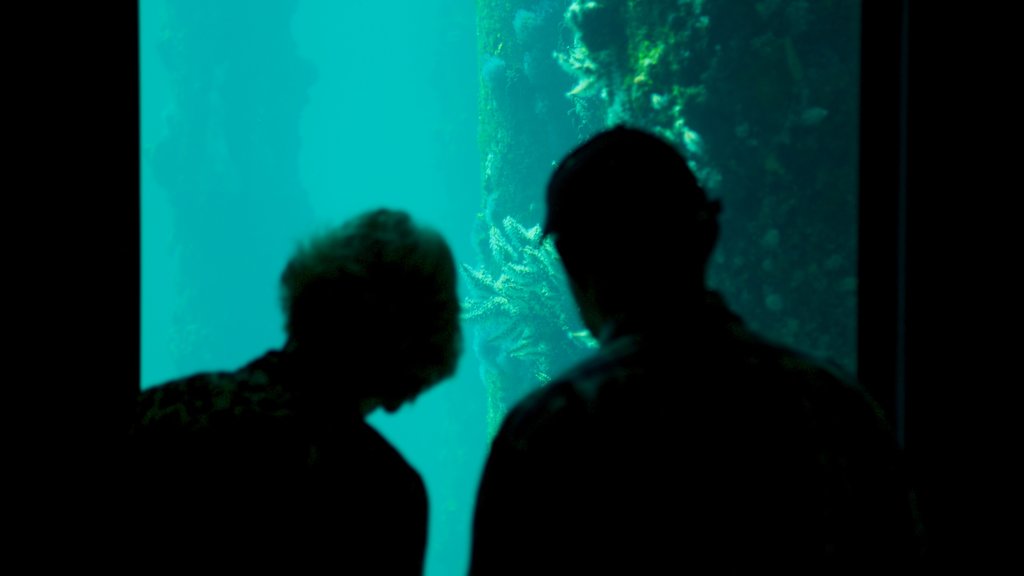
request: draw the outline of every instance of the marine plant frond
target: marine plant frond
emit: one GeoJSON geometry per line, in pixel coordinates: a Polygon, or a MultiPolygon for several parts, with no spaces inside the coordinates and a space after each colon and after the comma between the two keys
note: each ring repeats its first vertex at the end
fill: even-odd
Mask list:
{"type": "Polygon", "coordinates": [[[510,280],[507,273],[503,272],[499,277],[493,284],[493,287],[496,292],[500,294],[504,292],[508,288],[510,280]]]}
{"type": "Polygon", "coordinates": [[[520,310],[511,300],[502,296],[491,298],[496,308],[506,315],[512,317],[519,315],[520,310]]]}
{"type": "Polygon", "coordinates": [[[521,246],[526,246],[534,244],[539,240],[541,233],[540,225],[536,225],[528,229],[511,216],[507,216],[503,221],[503,226],[507,234],[519,242],[521,246]]]}
{"type": "Polygon", "coordinates": [[[480,300],[467,299],[463,301],[462,311],[460,317],[463,322],[472,322],[486,317],[489,313],[488,301],[478,301],[480,300]]]}
{"type": "Polygon", "coordinates": [[[533,264],[533,268],[552,278],[558,277],[560,273],[559,259],[552,243],[546,243],[540,247],[526,247],[523,251],[525,259],[529,260],[533,264]]]}
{"type": "Polygon", "coordinates": [[[508,353],[511,358],[531,362],[542,361],[548,357],[548,350],[547,346],[540,344],[535,340],[530,339],[528,340],[522,340],[516,343],[508,353]]]}
{"type": "Polygon", "coordinates": [[[481,320],[492,323],[499,321],[505,321],[519,314],[519,309],[506,297],[500,295],[480,300],[470,298],[466,299],[463,307],[464,311],[461,316],[465,320],[470,320],[472,321],[481,320]]]}
{"type": "Polygon", "coordinates": [[[518,342],[523,339],[526,328],[521,322],[507,321],[488,326],[489,327],[486,338],[489,343],[511,342],[518,342]]]}
{"type": "Polygon", "coordinates": [[[491,275],[483,268],[475,269],[464,263],[459,266],[463,276],[474,290],[484,292],[496,292],[495,286],[495,282],[491,275]]]}
{"type": "Polygon", "coordinates": [[[493,225],[489,231],[488,244],[495,262],[504,263],[514,261],[518,259],[518,252],[508,241],[502,234],[500,229],[493,225]]]}
{"type": "Polygon", "coordinates": [[[509,264],[508,269],[520,275],[524,276],[533,274],[534,270],[531,266],[524,264],[509,264]]]}

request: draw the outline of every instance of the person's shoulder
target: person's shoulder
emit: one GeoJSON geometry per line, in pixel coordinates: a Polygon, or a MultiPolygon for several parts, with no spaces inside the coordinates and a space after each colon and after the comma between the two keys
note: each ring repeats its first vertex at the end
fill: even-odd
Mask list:
{"type": "Polygon", "coordinates": [[[165,382],[141,391],[138,397],[134,433],[160,430],[181,432],[202,430],[227,420],[252,420],[253,416],[263,413],[278,415],[287,408],[285,392],[274,380],[273,374],[276,357],[270,352],[234,371],[219,371],[201,372],[165,382]]]}
{"type": "Polygon", "coordinates": [[[553,437],[579,430],[583,423],[594,416],[596,403],[602,389],[609,382],[615,379],[622,364],[621,360],[630,350],[628,343],[623,342],[623,346],[609,346],[581,362],[563,374],[525,396],[508,413],[499,432],[499,437],[502,441],[511,442],[522,448],[537,440],[548,442],[553,437]]]}
{"type": "Polygon", "coordinates": [[[818,357],[777,341],[765,337],[752,331],[742,324],[732,324],[729,328],[723,347],[727,350],[726,355],[738,369],[757,372],[765,376],[774,376],[789,382],[797,382],[831,387],[832,389],[854,391],[861,388],[855,376],[843,369],[838,363],[823,357],[818,357]]]}
{"type": "Polygon", "coordinates": [[[856,376],[831,359],[816,357],[797,350],[780,346],[777,355],[780,370],[789,376],[791,380],[799,382],[807,393],[823,401],[858,405],[873,410],[877,407],[856,376]]]}
{"type": "Polygon", "coordinates": [[[202,424],[201,414],[213,409],[215,398],[232,394],[237,388],[237,380],[233,372],[202,372],[179,378],[156,385],[140,392],[137,405],[137,419],[135,423],[135,431],[165,427],[188,428],[202,424]]]}
{"type": "Polygon", "coordinates": [[[767,376],[778,384],[772,391],[790,397],[798,397],[802,405],[842,427],[868,427],[887,432],[889,426],[881,409],[856,376],[834,361],[816,356],[770,341],[758,339],[757,353],[750,355],[757,358],[757,362],[767,376]]]}

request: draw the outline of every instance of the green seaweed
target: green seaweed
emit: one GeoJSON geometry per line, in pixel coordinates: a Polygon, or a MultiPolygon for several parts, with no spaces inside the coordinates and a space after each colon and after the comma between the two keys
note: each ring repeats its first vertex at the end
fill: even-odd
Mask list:
{"type": "Polygon", "coordinates": [[[856,0],[809,2],[805,0],[589,0],[478,2],[481,57],[502,64],[488,81],[482,81],[480,142],[483,160],[483,196],[478,230],[479,266],[463,268],[473,290],[466,317],[486,333],[479,351],[497,419],[509,401],[548,381],[556,364],[577,358],[588,346],[572,336],[581,331],[554,252],[541,250],[519,223],[541,221],[543,188],[554,164],[577,143],[614,124],[625,123],[655,132],[681,148],[708,194],[723,199],[722,237],[708,270],[709,282],[760,332],[806,351],[833,358],[850,371],[856,359],[856,212],[857,56],[860,3],[856,0]]]}
{"type": "Polygon", "coordinates": [[[550,239],[541,240],[540,225],[527,228],[508,215],[499,226],[491,225],[487,239],[492,265],[497,271],[492,275],[484,265],[476,268],[462,264],[462,273],[474,295],[465,298],[463,320],[475,327],[486,348],[491,351],[493,361],[503,366],[506,374],[514,373],[521,380],[510,381],[495,374],[488,376],[490,404],[489,426],[494,430],[510,405],[535,386],[544,384],[552,379],[552,361],[573,352],[596,347],[596,341],[574,326],[575,312],[560,265],[558,255],[550,239]]]}

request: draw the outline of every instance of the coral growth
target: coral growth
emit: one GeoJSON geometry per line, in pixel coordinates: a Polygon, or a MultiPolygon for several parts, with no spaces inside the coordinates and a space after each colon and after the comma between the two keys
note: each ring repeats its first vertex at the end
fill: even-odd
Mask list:
{"type": "Polygon", "coordinates": [[[540,288],[562,277],[520,277],[519,265],[541,274],[540,253],[528,254],[517,242],[525,237],[503,223],[539,221],[543,186],[553,163],[589,135],[622,121],[655,132],[680,147],[705,190],[724,201],[722,238],[709,269],[709,281],[759,331],[802,349],[837,359],[846,369],[853,369],[855,356],[856,258],[856,87],[860,0],[758,0],[508,0],[478,3],[480,50],[484,57],[480,112],[484,199],[478,239],[483,265],[475,271],[474,319],[487,332],[481,356],[498,415],[503,404],[554,371],[539,358],[546,353],[548,363],[577,344],[563,326],[538,328],[573,309],[564,290],[546,298],[540,288]],[[509,289],[516,282],[532,282],[531,289],[509,289]],[[761,237],[773,238],[770,242],[748,242],[761,237]],[[523,326],[537,321],[531,334],[523,326]],[[506,250],[495,234],[514,249],[506,250]]]}
{"type": "Polygon", "coordinates": [[[582,351],[597,345],[589,335],[573,326],[578,324],[556,250],[550,240],[541,241],[541,226],[525,227],[509,215],[503,219],[501,226],[491,225],[488,238],[493,274],[484,266],[475,269],[463,263],[462,270],[473,295],[465,300],[463,320],[476,326],[478,352],[514,378],[500,378],[507,383],[500,387],[496,374],[489,376],[491,407],[488,421],[495,427],[506,411],[521,395],[551,380],[553,365],[559,358],[574,358],[582,351]]]}

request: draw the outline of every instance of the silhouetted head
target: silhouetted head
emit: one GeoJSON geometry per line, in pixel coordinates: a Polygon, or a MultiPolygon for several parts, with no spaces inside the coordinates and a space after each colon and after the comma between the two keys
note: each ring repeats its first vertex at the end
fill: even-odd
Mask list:
{"type": "Polygon", "coordinates": [[[304,370],[320,376],[312,395],[325,398],[352,400],[393,411],[454,371],[462,346],[454,260],[446,242],[436,231],[416,226],[405,212],[381,209],[364,214],[301,245],[282,274],[282,299],[290,348],[304,365],[304,370]],[[345,387],[339,390],[325,387],[345,387]]]}
{"type": "Polygon", "coordinates": [[[681,301],[703,297],[705,267],[717,239],[719,203],[709,201],[684,158],[671,144],[645,131],[619,126],[596,135],[569,154],[552,174],[547,191],[547,214],[543,233],[552,236],[570,279],[586,323],[596,335],[606,318],[640,322],[661,315],[681,301]]]}

